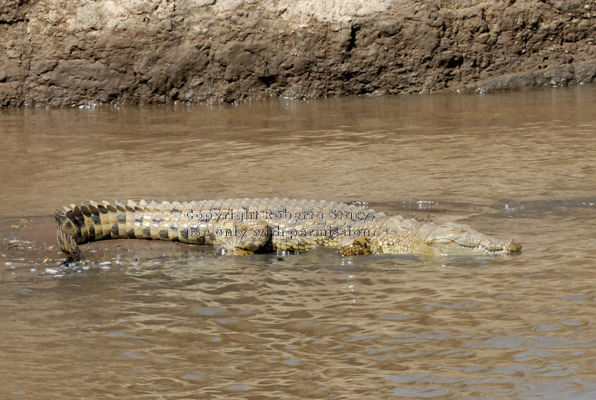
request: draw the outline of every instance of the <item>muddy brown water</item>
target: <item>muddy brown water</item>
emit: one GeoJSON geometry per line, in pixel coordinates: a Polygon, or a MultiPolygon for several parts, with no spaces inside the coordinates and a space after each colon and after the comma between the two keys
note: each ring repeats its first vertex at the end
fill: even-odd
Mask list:
{"type": "Polygon", "coordinates": [[[328,399],[591,399],[596,398],[596,238],[596,90],[595,86],[481,96],[441,95],[256,103],[233,107],[109,107],[53,110],[33,109],[0,111],[0,245],[0,399],[328,399]],[[387,256],[344,258],[322,248],[303,255],[218,256],[212,249],[151,241],[108,241],[82,246],[89,261],[73,268],[60,267],[61,255],[54,246],[53,210],[62,205],[89,199],[139,199],[184,200],[228,197],[289,197],[368,202],[373,209],[437,220],[457,220],[490,234],[523,242],[523,253],[512,257],[433,259],[387,256]]]}

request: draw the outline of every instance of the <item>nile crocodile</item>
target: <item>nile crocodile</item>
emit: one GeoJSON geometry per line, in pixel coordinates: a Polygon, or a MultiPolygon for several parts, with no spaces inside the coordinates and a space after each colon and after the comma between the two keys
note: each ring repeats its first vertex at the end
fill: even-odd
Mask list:
{"type": "Polygon", "coordinates": [[[397,216],[389,216],[366,208],[334,202],[282,199],[220,199],[220,200],[181,202],[148,202],[143,201],[90,202],[63,208],[56,211],[57,235],[60,248],[69,255],[69,260],[81,260],[82,256],[78,244],[110,238],[133,238],[156,239],[218,246],[222,253],[241,254],[267,252],[305,252],[316,246],[336,247],[340,254],[348,256],[388,253],[431,256],[452,255],[476,255],[507,254],[521,251],[521,245],[511,240],[503,241],[487,236],[465,225],[449,222],[441,225],[397,216]]]}

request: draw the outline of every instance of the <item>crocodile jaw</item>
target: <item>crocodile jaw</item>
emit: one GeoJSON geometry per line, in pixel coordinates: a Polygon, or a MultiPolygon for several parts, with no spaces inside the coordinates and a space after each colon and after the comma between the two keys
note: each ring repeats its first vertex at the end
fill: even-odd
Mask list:
{"type": "Polygon", "coordinates": [[[447,223],[439,226],[428,235],[426,241],[427,245],[433,250],[436,255],[483,255],[498,255],[514,253],[520,251],[522,247],[521,245],[512,240],[505,241],[496,239],[475,230],[466,225],[451,223],[447,223]]]}

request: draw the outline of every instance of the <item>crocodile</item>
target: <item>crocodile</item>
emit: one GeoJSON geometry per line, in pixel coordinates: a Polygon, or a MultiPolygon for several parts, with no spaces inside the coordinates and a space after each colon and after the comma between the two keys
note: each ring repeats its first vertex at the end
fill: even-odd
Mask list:
{"type": "Polygon", "coordinates": [[[333,247],[343,256],[360,256],[383,253],[425,256],[501,255],[519,252],[522,246],[512,240],[499,240],[479,232],[466,225],[451,222],[440,224],[384,214],[361,206],[325,201],[267,198],[261,199],[227,199],[181,202],[132,201],[98,202],[91,201],[57,210],[55,214],[58,245],[71,261],[83,260],[83,256],[79,245],[88,242],[113,238],[136,238],[165,240],[217,246],[221,253],[238,255],[264,252],[301,253],[318,246],[333,247]]]}

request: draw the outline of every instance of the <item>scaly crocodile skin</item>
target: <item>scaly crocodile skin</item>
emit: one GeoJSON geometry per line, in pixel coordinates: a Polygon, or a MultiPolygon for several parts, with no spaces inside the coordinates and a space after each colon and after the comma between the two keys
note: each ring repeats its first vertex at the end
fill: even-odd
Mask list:
{"type": "Polygon", "coordinates": [[[140,201],[91,202],[75,205],[56,211],[56,219],[58,227],[58,243],[71,260],[78,260],[83,257],[78,245],[86,242],[112,238],[132,238],[157,239],[218,246],[224,253],[241,254],[260,252],[305,252],[316,246],[335,247],[341,255],[351,256],[386,253],[437,256],[443,255],[506,254],[521,251],[521,246],[512,240],[503,241],[492,238],[464,225],[453,223],[438,225],[398,216],[388,216],[366,208],[334,202],[274,198],[270,199],[226,199],[184,202],[150,202],[140,201]]]}

